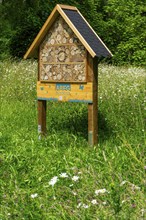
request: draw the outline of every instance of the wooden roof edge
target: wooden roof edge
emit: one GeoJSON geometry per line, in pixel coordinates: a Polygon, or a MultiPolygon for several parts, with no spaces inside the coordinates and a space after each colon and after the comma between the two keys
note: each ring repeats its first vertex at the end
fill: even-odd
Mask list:
{"type": "Polygon", "coordinates": [[[43,38],[45,36],[46,32],[45,30],[47,29],[48,31],[49,25],[50,27],[56,18],[56,15],[54,18],[55,13],[57,15],[59,15],[58,10],[59,8],[59,11],[61,7],[61,9],[76,10],[77,12],[77,8],[73,6],[58,4],[57,4],[49,16],[39,32],[34,40],[28,49],[23,58],[26,59],[32,56],[35,51],[34,51],[39,45],[39,44],[43,38]]]}
{"type": "Polygon", "coordinates": [[[73,10],[77,10],[75,11],[79,10],[74,6],[70,6],[68,5],[56,4],[63,9],[73,10]]]}
{"type": "Polygon", "coordinates": [[[96,36],[104,46],[107,50],[111,56],[113,56],[109,49],[106,46],[100,38],[92,28],[90,25],[83,16],[77,8],[73,6],[63,5],[57,4],[49,16],[44,24],[36,37],[25,54],[23,58],[26,59],[32,57],[33,57],[34,54],[36,49],[37,49],[42,40],[46,34],[49,28],[53,23],[58,16],[60,14],[64,19],[69,26],[77,36],[87,50],[93,58],[97,55],[96,54],[94,51],[86,41],[77,29],[73,24],[69,18],[67,16],[63,10],[63,9],[76,10],[81,16],[94,33],[96,36]]]}
{"type": "Polygon", "coordinates": [[[34,51],[36,48],[37,47],[38,47],[41,41],[44,37],[47,31],[49,25],[50,27],[54,21],[59,14],[57,9],[58,7],[58,6],[57,4],[51,13],[42,27],[34,40],[28,49],[23,58],[26,59],[32,56],[34,51]],[[56,15],[56,16],[53,15],[57,14],[56,15]]]}
{"type": "Polygon", "coordinates": [[[92,31],[96,36],[102,44],[107,50],[111,56],[112,58],[113,55],[106,45],[105,44],[97,34],[91,26],[83,16],[77,8],[77,11],[87,24],[90,28],[92,31]]]}
{"type": "MultiPolygon", "coordinates": [[[[69,26],[73,31],[82,43],[87,50],[91,55],[93,57],[97,56],[96,55],[96,54],[90,46],[82,36],[74,25],[62,9],[64,9],[59,6],[61,5],[58,5],[58,10],[60,14],[64,19],[69,26]]],[[[78,12],[78,9],[77,10],[78,12]]]]}

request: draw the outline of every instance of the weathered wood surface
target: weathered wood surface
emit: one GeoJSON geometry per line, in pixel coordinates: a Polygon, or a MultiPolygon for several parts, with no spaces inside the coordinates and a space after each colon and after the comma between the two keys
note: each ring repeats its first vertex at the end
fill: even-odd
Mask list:
{"type": "Polygon", "coordinates": [[[86,80],[86,50],[82,44],[80,42],[73,32],[65,22],[61,16],[59,16],[55,23],[52,27],[49,32],[46,36],[43,42],[40,47],[40,77],[39,77],[41,81],[45,80],[58,82],[56,81],[68,81],[85,82],[86,80]]]}
{"type": "Polygon", "coordinates": [[[92,83],[79,84],[61,83],[44,83],[38,82],[37,85],[37,95],[38,99],[50,100],[59,101],[78,102],[88,103],[92,103],[93,101],[92,90],[93,88],[92,83]]]}
{"type": "Polygon", "coordinates": [[[98,138],[97,140],[98,128],[97,124],[98,116],[98,100],[97,96],[98,90],[98,65],[97,60],[96,58],[92,59],[92,58],[89,54],[88,59],[88,72],[90,72],[89,76],[90,75],[92,75],[91,80],[92,82],[93,80],[92,87],[93,85],[92,90],[93,91],[92,96],[93,103],[88,104],[88,141],[89,145],[93,146],[93,145],[97,144],[98,138]]]}
{"type": "Polygon", "coordinates": [[[46,101],[44,100],[38,100],[38,129],[39,137],[42,137],[40,136],[46,134],[46,101]]]}

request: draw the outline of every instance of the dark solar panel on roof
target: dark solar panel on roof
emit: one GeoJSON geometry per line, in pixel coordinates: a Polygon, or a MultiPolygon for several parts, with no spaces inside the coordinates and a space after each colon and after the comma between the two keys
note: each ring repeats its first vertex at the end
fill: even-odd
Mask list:
{"type": "Polygon", "coordinates": [[[110,56],[111,58],[111,54],[110,53],[104,45],[95,34],[92,30],[87,24],[80,14],[77,11],[73,10],[63,9],[64,12],[76,28],[85,40],[96,54],[97,57],[101,57],[101,56],[105,57],[110,56]]]}

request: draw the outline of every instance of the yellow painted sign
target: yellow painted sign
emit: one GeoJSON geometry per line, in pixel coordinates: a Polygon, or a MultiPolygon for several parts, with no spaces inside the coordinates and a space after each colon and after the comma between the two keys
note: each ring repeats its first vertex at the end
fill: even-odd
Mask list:
{"type": "Polygon", "coordinates": [[[43,100],[58,101],[77,102],[89,103],[93,103],[92,90],[92,83],[75,83],[42,83],[39,81],[38,80],[37,87],[37,96],[38,100],[43,100]]]}

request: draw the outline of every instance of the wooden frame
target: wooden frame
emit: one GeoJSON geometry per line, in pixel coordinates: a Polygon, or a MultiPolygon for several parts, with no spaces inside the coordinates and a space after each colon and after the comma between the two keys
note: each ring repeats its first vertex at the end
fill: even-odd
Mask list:
{"type": "Polygon", "coordinates": [[[78,83],[87,82],[87,70],[86,72],[87,63],[86,65],[87,59],[87,52],[85,48],[68,25],[61,16],[58,16],[55,22],[51,27],[49,32],[45,37],[40,45],[39,50],[39,78],[41,82],[76,82],[78,83]],[[59,60],[59,54],[63,55],[61,56],[62,60],[59,60]]]}
{"type": "Polygon", "coordinates": [[[45,135],[46,133],[46,107],[47,105],[45,100],[38,100],[38,128],[39,138],[41,138],[41,135],[45,135]]]}
{"type": "Polygon", "coordinates": [[[98,128],[97,124],[98,112],[98,93],[98,59],[96,58],[92,59],[90,55],[88,57],[88,75],[90,71],[90,75],[94,78],[89,79],[93,82],[93,94],[92,92],[93,99],[93,103],[89,103],[88,106],[88,141],[89,145],[93,146],[93,145],[97,144],[97,140],[98,128]]]}
{"type": "Polygon", "coordinates": [[[31,45],[27,51],[24,56],[24,59],[27,59],[29,57],[37,57],[38,55],[38,50],[37,50],[41,42],[45,36],[48,30],[52,25],[58,16],[59,14],[63,17],[66,22],[76,35],[87,50],[91,55],[93,57],[97,56],[96,55],[95,53],[79,32],[71,22],[63,11],[62,9],[65,9],[74,10],[78,11],[76,7],[69,6],[65,6],[57,4],[56,6],[44,24],[40,31],[31,45]]]}

